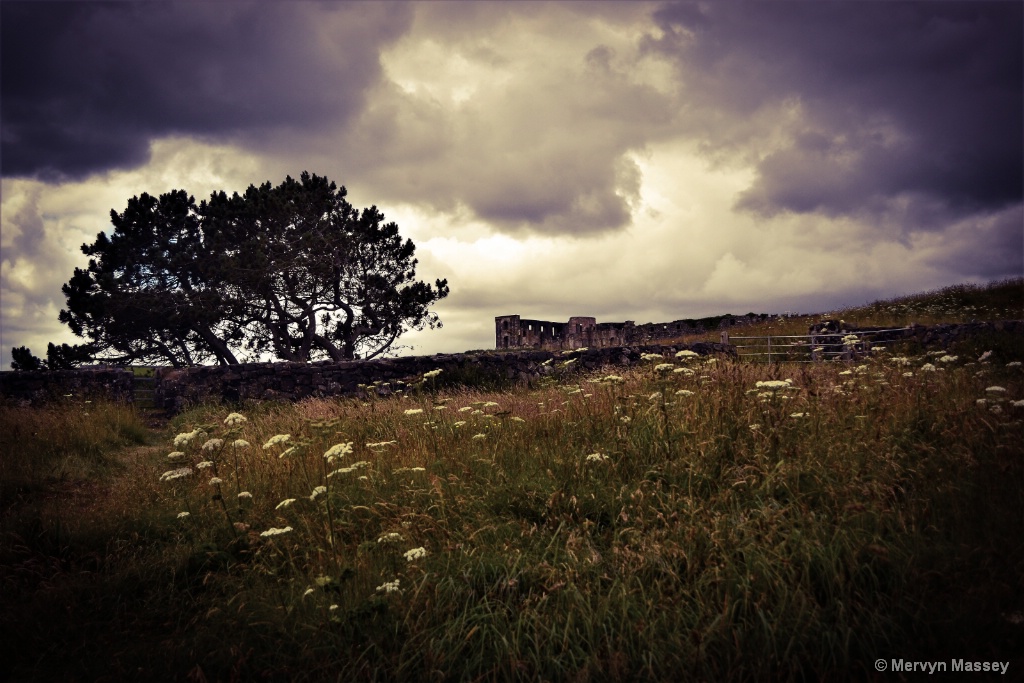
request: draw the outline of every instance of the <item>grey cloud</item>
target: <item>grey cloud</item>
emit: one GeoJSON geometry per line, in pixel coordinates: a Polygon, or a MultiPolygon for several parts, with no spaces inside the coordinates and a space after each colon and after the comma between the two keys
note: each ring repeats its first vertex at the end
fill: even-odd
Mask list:
{"type": "MultiPolygon", "coordinates": [[[[572,61],[533,73],[513,71],[502,85],[482,84],[469,100],[456,106],[446,106],[421,93],[409,93],[391,85],[377,90],[361,121],[351,128],[343,145],[344,156],[361,159],[360,182],[371,186],[375,197],[425,204],[446,211],[459,203],[505,232],[592,235],[620,228],[629,222],[633,204],[639,200],[640,174],[629,154],[671,134],[675,107],[669,96],[633,79],[628,64],[618,64],[614,50],[598,42],[580,48],[572,61]]],[[[445,47],[471,61],[481,45],[454,43],[445,47]]],[[[501,54],[491,55],[488,63],[501,63],[501,54]]]]}
{"type": "Polygon", "coordinates": [[[3,174],[9,177],[32,176],[51,181],[80,179],[92,173],[137,166],[148,161],[148,141],[161,135],[182,134],[207,139],[238,141],[257,148],[278,130],[302,129],[311,133],[355,115],[363,104],[365,90],[380,78],[379,48],[406,30],[410,16],[407,6],[391,3],[186,3],[2,2],[2,64],[3,174]]]}
{"type": "Polygon", "coordinates": [[[738,206],[766,214],[785,211],[851,215],[888,204],[889,198],[915,196],[941,199],[953,216],[1001,208],[1022,201],[1024,108],[1022,81],[1022,4],[1005,2],[881,3],[780,3],[662,6],[652,15],[665,34],[646,39],[645,50],[674,59],[689,101],[684,125],[703,139],[707,152],[755,162],[759,178],[738,206]],[[772,128],[781,126],[793,138],[783,147],[771,141],[772,128]],[[800,112],[786,127],[783,111],[788,107],[800,112]]]}

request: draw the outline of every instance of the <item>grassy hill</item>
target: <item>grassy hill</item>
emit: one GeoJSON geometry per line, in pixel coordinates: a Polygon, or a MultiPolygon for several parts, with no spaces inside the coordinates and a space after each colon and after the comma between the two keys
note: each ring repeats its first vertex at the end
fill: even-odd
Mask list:
{"type": "MultiPolygon", "coordinates": [[[[1024,349],[1006,340],[981,340],[955,351],[883,352],[863,362],[768,366],[671,355],[624,372],[547,381],[500,392],[465,389],[365,401],[352,399],[198,407],[149,432],[129,407],[76,403],[38,411],[0,406],[0,587],[0,680],[254,680],[637,681],[889,680],[899,674],[876,672],[876,660],[1008,662],[1011,677],[1024,670],[1024,545],[1024,349]]],[[[1012,318],[1016,283],[957,288],[836,313],[879,325],[895,306],[948,319],[982,310],[1012,318]]]]}

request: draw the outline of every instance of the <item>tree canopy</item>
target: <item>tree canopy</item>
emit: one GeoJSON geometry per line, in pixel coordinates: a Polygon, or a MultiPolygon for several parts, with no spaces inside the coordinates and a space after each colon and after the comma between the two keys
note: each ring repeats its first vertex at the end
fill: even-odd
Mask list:
{"type": "MultiPolygon", "coordinates": [[[[322,177],[304,172],[297,181],[288,176],[281,185],[250,186],[243,195],[216,192],[199,204],[182,189],[156,197],[146,194],[131,198],[122,214],[111,210],[112,234],[99,233],[94,243],[81,246],[89,260],[87,269],[78,268],[63,289],[68,304],[59,317],[76,335],[87,338],[94,358],[117,363],[166,363],[179,367],[210,362],[233,364],[242,359],[267,357],[302,362],[324,358],[338,360],[375,357],[388,352],[400,335],[409,330],[440,327],[442,323],[428,307],[448,294],[447,280],[436,280],[433,286],[417,280],[414,242],[402,239],[394,222],[385,223],[383,214],[374,206],[359,211],[346,201],[347,190],[322,177]]],[[[59,358],[76,358],[70,346],[59,358]]]]}

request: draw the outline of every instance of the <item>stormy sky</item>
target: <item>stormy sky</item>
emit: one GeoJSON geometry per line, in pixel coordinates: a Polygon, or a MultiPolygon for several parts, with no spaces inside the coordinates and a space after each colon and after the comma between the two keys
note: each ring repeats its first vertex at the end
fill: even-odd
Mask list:
{"type": "Polygon", "coordinates": [[[445,327],[402,337],[408,354],[493,348],[493,317],[508,314],[559,321],[590,314],[603,321],[657,322],[729,312],[815,312],[962,282],[985,282],[1024,274],[1024,5],[1019,2],[748,2],[744,3],[526,2],[29,2],[6,0],[0,4],[0,169],[2,176],[0,283],[2,367],[9,367],[11,346],[27,345],[43,356],[47,342],[77,341],[56,319],[65,302],[60,287],[85,260],[79,245],[110,229],[109,211],[123,211],[130,196],[184,189],[199,199],[311,171],[347,187],[356,207],[376,205],[416,243],[421,279],[448,278],[452,294],[435,307],[445,327]]]}

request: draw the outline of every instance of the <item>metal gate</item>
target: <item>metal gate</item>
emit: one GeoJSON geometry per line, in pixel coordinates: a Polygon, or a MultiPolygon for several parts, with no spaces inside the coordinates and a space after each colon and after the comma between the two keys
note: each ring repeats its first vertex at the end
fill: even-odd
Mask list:
{"type": "Polygon", "coordinates": [[[885,329],[831,333],[819,333],[810,335],[744,336],[733,336],[723,333],[721,340],[734,346],[740,359],[759,362],[815,362],[829,360],[854,360],[868,355],[873,351],[902,341],[911,333],[911,328],[885,329]]]}

